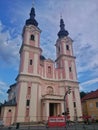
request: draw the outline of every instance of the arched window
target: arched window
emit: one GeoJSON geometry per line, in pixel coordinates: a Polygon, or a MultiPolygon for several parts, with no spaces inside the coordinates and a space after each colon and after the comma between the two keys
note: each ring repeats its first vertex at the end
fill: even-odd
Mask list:
{"type": "Polygon", "coordinates": [[[69,67],[69,72],[72,72],[72,67],[69,67]]]}
{"type": "Polygon", "coordinates": [[[33,64],[33,60],[31,59],[30,58],[29,64],[32,65],[33,64]]]}
{"type": "Polygon", "coordinates": [[[34,35],[31,35],[30,40],[34,41],[35,39],[34,35]]]}
{"type": "Polygon", "coordinates": [[[30,100],[27,100],[26,102],[26,106],[30,106],[30,100]]]}
{"type": "Polygon", "coordinates": [[[76,102],[73,102],[73,105],[75,109],[76,107],[76,102]]]}
{"type": "Polygon", "coordinates": [[[51,68],[52,67],[48,66],[48,73],[51,73],[51,68]]]}
{"type": "Polygon", "coordinates": [[[69,45],[66,45],[66,50],[69,50],[69,45]]]}

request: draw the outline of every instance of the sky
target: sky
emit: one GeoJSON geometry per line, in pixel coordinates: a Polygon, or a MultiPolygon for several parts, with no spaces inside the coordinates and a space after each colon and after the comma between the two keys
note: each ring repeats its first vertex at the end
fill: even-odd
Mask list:
{"type": "MultiPolygon", "coordinates": [[[[36,19],[39,24],[39,28],[42,30],[41,35],[40,41],[41,47],[43,51],[43,54],[46,58],[50,58],[54,60],[56,59],[55,52],[55,45],[57,38],[57,34],[60,28],[59,26],[60,22],[61,15],[63,19],[65,24],[65,29],[69,31],[69,36],[73,41],[74,54],[76,57],[77,74],[80,88],[80,91],[90,92],[91,91],[95,91],[98,87],[98,0],[34,0],[34,6],[36,15],[36,19]]],[[[19,71],[19,65],[20,59],[19,54],[19,50],[21,46],[22,42],[22,38],[21,37],[23,26],[25,25],[25,21],[29,18],[29,14],[32,7],[33,0],[0,0],[0,102],[3,102],[6,98],[7,100],[7,93],[6,93],[10,85],[14,84],[19,71]]]]}

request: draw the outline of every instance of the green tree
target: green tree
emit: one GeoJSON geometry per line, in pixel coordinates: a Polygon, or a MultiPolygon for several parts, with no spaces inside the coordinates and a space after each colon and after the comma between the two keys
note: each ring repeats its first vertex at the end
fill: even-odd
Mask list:
{"type": "Polygon", "coordinates": [[[83,91],[81,92],[80,93],[80,98],[83,98],[87,93],[83,91]]]}

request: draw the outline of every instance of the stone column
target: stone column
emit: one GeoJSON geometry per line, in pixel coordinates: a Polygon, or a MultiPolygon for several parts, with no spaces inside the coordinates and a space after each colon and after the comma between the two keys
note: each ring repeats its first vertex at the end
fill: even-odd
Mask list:
{"type": "Polygon", "coordinates": [[[64,103],[62,101],[61,106],[61,115],[64,111],[64,103]]]}
{"type": "Polygon", "coordinates": [[[45,114],[46,117],[46,121],[48,119],[49,115],[49,103],[47,101],[45,107],[46,105],[46,116],[45,114]]]}

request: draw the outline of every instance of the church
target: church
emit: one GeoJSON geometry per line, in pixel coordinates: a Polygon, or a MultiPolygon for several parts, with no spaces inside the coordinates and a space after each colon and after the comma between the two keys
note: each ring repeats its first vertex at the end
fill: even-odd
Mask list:
{"type": "Polygon", "coordinates": [[[60,19],[60,29],[58,33],[57,31],[57,39],[55,45],[56,52],[50,52],[52,53],[56,53],[56,58],[54,61],[49,58],[47,60],[42,54],[42,50],[40,47],[40,37],[41,31],[39,27],[38,28],[38,23],[35,17],[35,9],[36,8],[32,7],[30,13],[30,18],[26,20],[23,30],[22,35],[22,44],[19,52],[20,54],[20,62],[19,71],[18,75],[16,79],[16,83],[11,85],[7,92],[8,94],[8,101],[7,101],[2,105],[1,116],[3,120],[5,125],[8,126],[14,123],[21,122],[40,122],[45,121],[47,120],[49,116],[55,116],[62,115],[62,113],[67,112],[70,117],[70,121],[71,119],[73,121],[77,119],[80,120],[79,116],[82,116],[81,104],[79,90],[79,83],[77,79],[76,66],[75,61],[75,57],[73,53],[73,40],[69,37],[69,33],[65,28],[65,26],[63,18],[60,19]]]}

